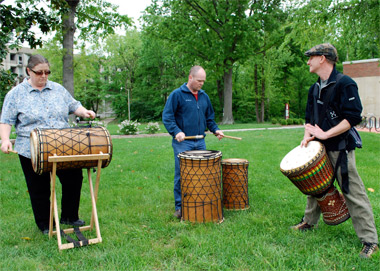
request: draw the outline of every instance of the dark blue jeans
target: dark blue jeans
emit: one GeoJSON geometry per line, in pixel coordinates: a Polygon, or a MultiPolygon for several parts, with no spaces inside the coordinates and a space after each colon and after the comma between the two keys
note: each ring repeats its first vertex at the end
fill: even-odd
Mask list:
{"type": "Polygon", "coordinates": [[[174,152],[175,167],[174,184],[174,194],[175,206],[175,210],[177,210],[181,208],[181,193],[180,172],[180,161],[178,157],[178,154],[185,151],[196,150],[206,150],[206,146],[205,141],[204,139],[194,140],[185,140],[181,142],[176,141],[178,140],[173,139],[172,141],[172,145],[174,152]]]}

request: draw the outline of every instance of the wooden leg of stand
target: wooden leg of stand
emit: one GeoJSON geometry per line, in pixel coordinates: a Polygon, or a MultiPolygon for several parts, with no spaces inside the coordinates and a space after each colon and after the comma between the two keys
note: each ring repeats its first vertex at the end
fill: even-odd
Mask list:
{"type": "Polygon", "coordinates": [[[54,210],[55,192],[55,188],[56,174],[55,169],[56,169],[53,165],[53,174],[52,172],[50,173],[51,187],[50,205],[50,209],[49,226],[49,235],[48,233],[49,239],[53,236],[53,224],[54,210]]]}
{"type": "Polygon", "coordinates": [[[60,227],[58,213],[58,209],[57,202],[55,184],[56,186],[56,173],[57,163],[55,162],[54,161],[52,171],[50,175],[51,181],[51,203],[50,210],[49,231],[49,238],[51,238],[53,234],[53,226],[54,228],[53,221],[53,215],[56,226],[56,230],[54,233],[58,234],[57,235],[58,248],[61,249],[62,244],[61,240],[60,227]]]}
{"type": "Polygon", "coordinates": [[[100,232],[98,219],[97,212],[95,196],[90,170],[91,169],[88,169],[89,183],[91,196],[92,206],[92,214],[91,223],[92,221],[95,225],[96,232],[98,241],[101,242],[101,237],[100,232]]]}
{"type": "Polygon", "coordinates": [[[61,251],[62,247],[62,242],[61,237],[60,226],[58,214],[58,211],[57,200],[55,196],[54,207],[54,214],[56,226],[56,231],[58,247],[61,251]]]}
{"type": "MultiPolygon", "coordinates": [[[[97,202],[99,186],[100,176],[101,170],[102,160],[98,160],[97,172],[95,186],[94,194],[95,198],[95,202],[97,202]]],[[[91,229],[93,229],[94,218],[92,214],[90,225],[91,229]]],[[[90,174],[89,177],[90,179],[90,174]]],[[[89,170],[88,172],[90,172],[89,170]]]]}

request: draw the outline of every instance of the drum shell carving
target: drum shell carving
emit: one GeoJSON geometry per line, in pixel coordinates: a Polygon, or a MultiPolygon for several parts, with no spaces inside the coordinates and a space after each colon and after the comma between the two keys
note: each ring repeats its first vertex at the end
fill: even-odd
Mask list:
{"type": "Polygon", "coordinates": [[[322,213],[324,222],[328,225],[337,225],[342,223],[351,217],[350,216],[349,212],[344,196],[338,191],[333,184],[322,197],[316,199],[322,213]]]}
{"type": "MultiPolygon", "coordinates": [[[[85,127],[74,128],[52,129],[34,129],[31,133],[30,137],[31,157],[32,164],[34,171],[38,174],[51,171],[53,163],[48,162],[48,157],[56,155],[59,156],[79,155],[98,154],[102,153],[110,155],[110,158],[102,161],[102,168],[107,167],[111,161],[112,155],[112,142],[108,130],[102,127],[93,127],[89,128],[85,127]]],[[[81,161],[59,162],[57,164],[57,170],[80,168],[89,168],[96,167],[98,163],[97,159],[92,161],[81,161]]]]}
{"type": "Polygon", "coordinates": [[[248,170],[249,162],[244,159],[240,159],[233,158],[222,160],[223,198],[223,205],[225,209],[230,209],[241,210],[249,208],[248,185],[248,170]]]}
{"type": "Polygon", "coordinates": [[[179,154],[181,175],[182,220],[193,222],[223,222],[223,212],[221,196],[221,152],[215,151],[187,151],[179,154]]]}

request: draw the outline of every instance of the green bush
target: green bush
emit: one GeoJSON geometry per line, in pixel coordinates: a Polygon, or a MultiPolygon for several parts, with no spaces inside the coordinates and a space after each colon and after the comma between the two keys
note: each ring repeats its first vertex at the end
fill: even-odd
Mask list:
{"type": "Polygon", "coordinates": [[[287,120],[283,119],[280,119],[279,121],[281,125],[287,125],[287,120]]]}
{"type": "Polygon", "coordinates": [[[154,134],[159,131],[160,131],[160,128],[158,122],[149,122],[145,129],[146,130],[148,134],[154,134]]]}
{"type": "Polygon", "coordinates": [[[118,124],[119,130],[118,132],[125,135],[133,135],[138,134],[139,128],[138,130],[138,126],[141,124],[136,121],[123,120],[119,125],[118,124]]]}
{"type": "Polygon", "coordinates": [[[272,118],[271,121],[272,124],[277,124],[278,122],[279,121],[275,118],[272,118]]]}

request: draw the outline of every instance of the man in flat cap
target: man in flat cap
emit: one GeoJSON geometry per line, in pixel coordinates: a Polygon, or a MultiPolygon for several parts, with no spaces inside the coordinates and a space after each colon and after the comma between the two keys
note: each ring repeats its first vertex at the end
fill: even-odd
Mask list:
{"type": "MultiPolygon", "coordinates": [[[[355,148],[360,147],[352,134],[352,127],[360,123],[362,108],[357,85],[350,77],[337,72],[335,65],[338,60],[337,48],[327,42],[313,47],[304,54],[309,57],[307,64],[311,73],[319,75],[317,82],[310,87],[308,95],[305,118],[305,131],[301,146],[306,147],[309,142],[313,140],[320,141],[326,148],[327,154],[335,170],[337,181],[343,193],[356,233],[363,245],[359,256],[363,258],[369,258],[378,251],[378,237],[375,225],[373,213],[364,185],[356,169],[355,156],[355,148]]],[[[321,211],[317,203],[317,198],[313,196],[307,196],[307,203],[303,219],[296,225],[292,226],[292,229],[302,231],[310,230],[315,228],[320,217],[321,211]]]]}

